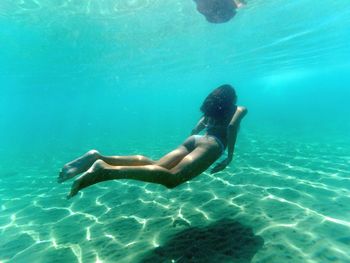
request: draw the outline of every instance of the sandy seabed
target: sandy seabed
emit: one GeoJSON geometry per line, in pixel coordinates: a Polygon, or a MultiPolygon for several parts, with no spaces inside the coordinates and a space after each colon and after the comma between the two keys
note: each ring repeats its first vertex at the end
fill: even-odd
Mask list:
{"type": "MultiPolygon", "coordinates": [[[[73,200],[65,200],[70,187],[69,181],[61,185],[56,183],[57,172],[64,161],[59,160],[49,169],[42,169],[41,165],[25,164],[16,170],[12,167],[1,167],[0,192],[1,201],[0,214],[0,262],[191,262],[350,262],[350,179],[347,172],[350,164],[349,146],[341,141],[330,144],[299,142],[292,145],[288,140],[276,142],[273,138],[245,138],[245,142],[239,145],[234,161],[230,167],[223,172],[213,175],[206,173],[175,189],[169,190],[163,187],[134,181],[108,181],[83,190],[73,200]]],[[[74,154],[69,152],[66,161],[74,154]]],[[[154,151],[161,152],[162,148],[154,151]]]]}

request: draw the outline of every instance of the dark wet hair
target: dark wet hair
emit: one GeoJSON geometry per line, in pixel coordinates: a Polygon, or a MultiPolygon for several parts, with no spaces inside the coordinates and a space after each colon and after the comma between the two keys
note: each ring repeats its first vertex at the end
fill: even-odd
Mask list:
{"type": "Polygon", "coordinates": [[[223,121],[231,117],[237,106],[236,105],[237,96],[234,88],[231,85],[225,84],[220,86],[214,90],[207,96],[202,105],[200,109],[203,112],[204,116],[209,117],[215,119],[219,121],[223,121]]]}

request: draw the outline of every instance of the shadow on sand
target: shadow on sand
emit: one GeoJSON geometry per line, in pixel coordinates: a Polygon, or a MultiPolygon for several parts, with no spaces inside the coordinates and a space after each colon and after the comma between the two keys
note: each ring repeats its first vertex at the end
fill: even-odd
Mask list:
{"type": "Polygon", "coordinates": [[[193,227],[178,233],[170,238],[166,243],[161,246],[156,248],[146,255],[141,261],[142,263],[171,262],[213,262],[217,263],[226,262],[250,262],[259,249],[263,246],[264,240],[259,236],[254,235],[251,229],[235,221],[228,219],[223,219],[207,226],[201,228],[193,227]]]}

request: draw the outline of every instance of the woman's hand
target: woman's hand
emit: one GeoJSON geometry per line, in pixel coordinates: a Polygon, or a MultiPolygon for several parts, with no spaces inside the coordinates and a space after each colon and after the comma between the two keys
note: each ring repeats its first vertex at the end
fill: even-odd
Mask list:
{"type": "Polygon", "coordinates": [[[212,174],[216,173],[225,169],[228,164],[229,166],[229,162],[230,163],[232,159],[231,158],[227,158],[225,159],[214,166],[214,167],[211,171],[210,173],[212,174]]]}

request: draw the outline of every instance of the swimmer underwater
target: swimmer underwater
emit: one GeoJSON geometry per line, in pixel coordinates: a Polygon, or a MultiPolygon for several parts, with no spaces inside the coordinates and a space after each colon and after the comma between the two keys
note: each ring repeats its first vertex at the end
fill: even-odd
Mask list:
{"type": "Polygon", "coordinates": [[[215,173],[224,169],[229,165],[233,158],[235,144],[241,121],[247,113],[247,108],[236,105],[237,99],[236,93],[233,87],[227,84],[219,87],[212,91],[205,99],[200,109],[203,115],[193,130],[191,135],[177,148],[156,161],[142,155],[126,156],[107,156],[101,155],[97,150],[91,150],[79,158],[68,163],[61,169],[58,178],[58,182],[61,183],[82,174],[74,180],[68,198],[74,197],[80,190],[97,183],[109,180],[130,179],[159,184],[171,189],[199,175],[206,170],[227,150],[227,157],[215,165],[210,173],[215,173]],[[200,131],[205,131],[205,135],[199,135],[200,131]]]}

